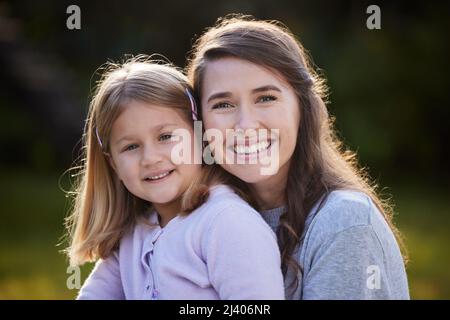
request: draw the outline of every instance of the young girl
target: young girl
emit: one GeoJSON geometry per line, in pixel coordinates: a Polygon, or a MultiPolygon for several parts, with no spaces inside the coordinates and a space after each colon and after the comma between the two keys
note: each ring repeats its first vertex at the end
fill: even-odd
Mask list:
{"type": "Polygon", "coordinates": [[[381,201],[366,177],[358,168],[353,154],[343,150],[334,130],[323,99],[326,93],[324,82],[314,71],[302,46],[284,26],[275,22],[258,21],[246,16],[233,16],[222,19],[199,38],[194,47],[188,68],[188,74],[201,103],[201,115],[206,129],[214,128],[225,132],[230,129],[242,131],[276,130],[274,137],[260,141],[251,136],[244,138],[246,145],[224,140],[223,153],[231,154],[229,158],[247,159],[258,155],[260,162],[254,164],[221,162],[221,167],[246,182],[257,203],[260,213],[277,233],[282,257],[282,266],[285,277],[286,297],[290,299],[409,299],[408,286],[404,263],[398,244],[399,234],[391,220],[392,209],[381,201]],[[272,175],[261,174],[263,160],[278,150],[278,170],[272,175]]]}
{"type": "MultiPolygon", "coordinates": [[[[90,106],[85,132],[85,157],[70,223],[72,240],[68,252],[72,266],[99,259],[79,292],[78,299],[284,299],[284,294],[279,252],[275,235],[256,212],[243,200],[226,184],[234,181],[218,167],[203,168],[201,164],[180,164],[172,159],[172,150],[177,143],[176,130],[184,129],[193,137],[193,121],[196,117],[196,108],[186,77],[172,66],[153,63],[144,57],[133,59],[123,64],[112,67],[103,75],[90,106]]],[[[192,147],[197,142],[191,138],[192,147]]]]}

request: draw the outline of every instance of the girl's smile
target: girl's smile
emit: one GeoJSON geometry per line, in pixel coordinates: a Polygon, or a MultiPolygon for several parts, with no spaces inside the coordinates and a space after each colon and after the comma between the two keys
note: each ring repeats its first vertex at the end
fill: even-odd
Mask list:
{"type": "Polygon", "coordinates": [[[172,170],[167,170],[159,171],[159,173],[150,173],[146,175],[145,176],[143,179],[145,182],[153,183],[157,183],[162,181],[169,177],[175,170],[176,169],[170,169],[172,170]]]}

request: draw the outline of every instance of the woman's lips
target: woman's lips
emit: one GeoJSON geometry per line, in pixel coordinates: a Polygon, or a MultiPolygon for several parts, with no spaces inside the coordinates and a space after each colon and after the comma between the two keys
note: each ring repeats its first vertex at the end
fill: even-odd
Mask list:
{"type": "Polygon", "coordinates": [[[269,149],[271,145],[271,141],[267,140],[263,141],[262,141],[250,144],[251,143],[240,144],[236,144],[233,148],[233,150],[236,154],[241,155],[248,155],[257,154],[265,150],[269,149]]]}

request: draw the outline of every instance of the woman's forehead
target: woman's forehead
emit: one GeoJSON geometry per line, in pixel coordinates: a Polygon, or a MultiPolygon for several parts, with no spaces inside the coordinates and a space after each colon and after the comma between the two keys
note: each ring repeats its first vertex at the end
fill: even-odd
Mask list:
{"type": "Polygon", "coordinates": [[[283,89],[289,88],[289,85],[282,75],[274,70],[268,67],[251,62],[246,60],[233,57],[226,57],[224,58],[216,59],[207,63],[202,84],[203,88],[202,89],[203,94],[211,94],[212,92],[229,91],[246,89],[253,90],[256,88],[272,85],[274,85],[283,89]]]}

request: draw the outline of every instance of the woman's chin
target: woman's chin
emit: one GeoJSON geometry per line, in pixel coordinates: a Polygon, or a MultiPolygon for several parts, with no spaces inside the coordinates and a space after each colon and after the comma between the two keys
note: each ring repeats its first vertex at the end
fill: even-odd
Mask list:
{"type": "Polygon", "coordinates": [[[235,164],[233,165],[224,165],[223,167],[226,171],[247,183],[252,184],[263,182],[271,177],[273,175],[263,175],[265,167],[259,164],[247,164],[241,165],[235,164]]]}

